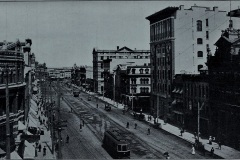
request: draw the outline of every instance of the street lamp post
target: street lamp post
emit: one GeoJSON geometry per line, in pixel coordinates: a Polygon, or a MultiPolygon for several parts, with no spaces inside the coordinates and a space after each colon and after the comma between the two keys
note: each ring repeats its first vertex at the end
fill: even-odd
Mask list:
{"type": "Polygon", "coordinates": [[[9,108],[9,95],[8,82],[8,78],[9,70],[7,65],[5,69],[6,77],[6,89],[5,87],[6,95],[6,159],[11,159],[10,152],[10,124],[9,115],[10,117],[9,108]]]}

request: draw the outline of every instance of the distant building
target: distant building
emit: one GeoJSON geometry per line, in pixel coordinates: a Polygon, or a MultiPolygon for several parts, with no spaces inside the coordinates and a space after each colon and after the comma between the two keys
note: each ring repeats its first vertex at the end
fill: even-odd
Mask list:
{"type": "Polygon", "coordinates": [[[64,68],[49,68],[47,69],[48,75],[48,77],[53,80],[56,79],[64,80],[65,79],[71,79],[71,73],[72,75],[71,70],[72,69],[64,68]]]}
{"type": "Polygon", "coordinates": [[[133,65],[135,64],[129,65],[121,65],[120,63],[116,69],[114,75],[115,73],[115,86],[110,88],[114,88],[115,92],[116,100],[121,103],[128,105],[129,108],[139,112],[140,111],[150,111],[150,102],[151,82],[151,76],[150,65],[133,65]]]}
{"type": "Polygon", "coordinates": [[[125,47],[120,48],[117,46],[116,50],[100,50],[96,48],[94,48],[92,53],[93,55],[93,75],[95,92],[97,92],[103,94],[104,86],[104,76],[103,61],[109,59],[111,59],[112,60],[109,66],[109,71],[113,71],[112,70],[116,65],[125,63],[129,62],[130,63],[135,63],[139,62],[142,66],[145,63],[149,63],[150,61],[150,51],[148,50],[137,50],[135,49],[133,50],[125,46],[125,47]]]}
{"type": "Polygon", "coordinates": [[[145,18],[150,21],[150,42],[151,58],[152,88],[151,99],[152,112],[156,117],[157,115],[162,118],[167,119],[167,114],[171,105],[171,97],[173,78],[175,74],[199,74],[199,69],[205,66],[207,55],[207,49],[213,49],[213,45],[217,38],[214,33],[218,28],[223,26],[227,19],[226,12],[218,10],[218,7],[213,7],[212,11],[209,7],[192,6],[190,9],[184,9],[183,4],[179,7],[168,7],[145,18]]]}
{"type": "Polygon", "coordinates": [[[74,66],[71,70],[71,77],[72,83],[76,85],[85,87],[86,83],[86,70],[85,66],[79,66],[79,67],[74,64],[74,66]]]}

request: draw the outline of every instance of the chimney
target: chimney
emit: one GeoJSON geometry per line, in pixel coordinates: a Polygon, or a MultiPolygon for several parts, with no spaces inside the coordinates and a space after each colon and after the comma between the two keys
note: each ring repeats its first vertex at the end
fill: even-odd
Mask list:
{"type": "Polygon", "coordinates": [[[184,5],[180,5],[179,9],[180,7],[180,10],[184,10],[184,5]]]}
{"type": "Polygon", "coordinates": [[[119,50],[119,46],[117,46],[117,50],[119,50]]]}
{"type": "Polygon", "coordinates": [[[213,11],[218,11],[218,7],[216,6],[214,6],[213,9],[213,11]]]}

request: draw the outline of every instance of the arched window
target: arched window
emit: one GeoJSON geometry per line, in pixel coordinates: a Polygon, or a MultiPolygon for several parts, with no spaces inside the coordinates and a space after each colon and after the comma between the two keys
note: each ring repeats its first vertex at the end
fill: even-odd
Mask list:
{"type": "Polygon", "coordinates": [[[145,73],[148,74],[149,74],[149,69],[145,69],[145,73]]]}
{"type": "Polygon", "coordinates": [[[202,31],[202,22],[203,21],[199,20],[197,22],[197,31],[202,31]]]}
{"type": "Polygon", "coordinates": [[[132,69],[132,74],[135,74],[135,69],[132,69]]]}
{"type": "Polygon", "coordinates": [[[203,52],[202,51],[198,51],[197,53],[198,57],[203,57],[203,52]]]}
{"type": "Polygon", "coordinates": [[[202,67],[203,69],[203,65],[198,65],[198,72],[202,67]]]}
{"type": "Polygon", "coordinates": [[[143,74],[143,69],[139,69],[140,74],[143,74]]]}
{"type": "Polygon", "coordinates": [[[143,79],[141,77],[140,82],[140,84],[143,84],[143,79]]]}
{"type": "Polygon", "coordinates": [[[201,38],[197,38],[197,44],[203,44],[203,39],[201,38]]]}
{"type": "Polygon", "coordinates": [[[146,78],[146,84],[149,84],[149,80],[150,79],[146,78]]]}

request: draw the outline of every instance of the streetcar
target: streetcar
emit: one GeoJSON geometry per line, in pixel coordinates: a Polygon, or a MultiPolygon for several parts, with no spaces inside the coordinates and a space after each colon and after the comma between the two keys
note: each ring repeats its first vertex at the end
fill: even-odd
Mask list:
{"type": "Polygon", "coordinates": [[[74,90],[73,93],[74,97],[79,97],[80,91],[78,90],[74,90]]]}
{"type": "Polygon", "coordinates": [[[124,159],[130,158],[130,154],[129,143],[125,137],[122,134],[119,130],[114,128],[115,129],[112,129],[105,131],[103,141],[102,147],[114,158],[119,159],[123,158],[124,159]]]}

